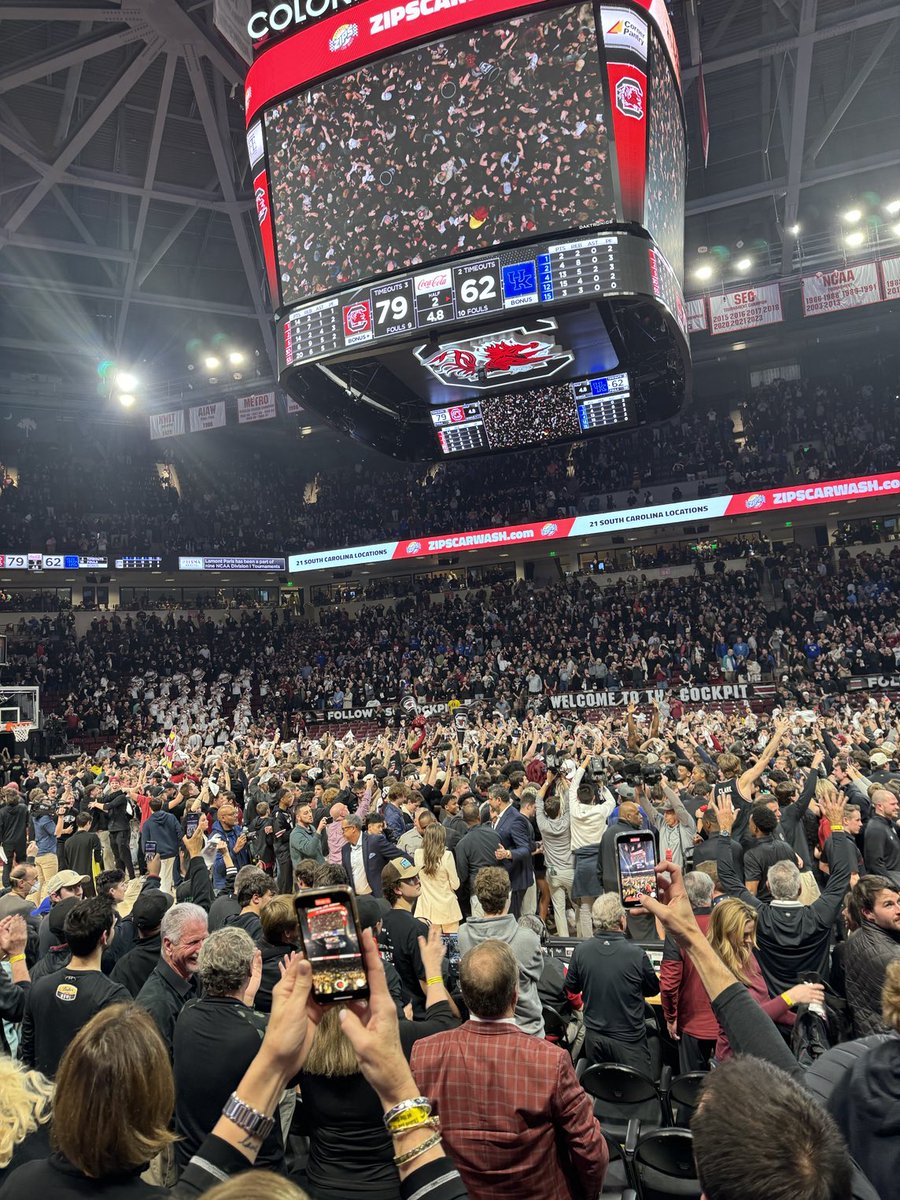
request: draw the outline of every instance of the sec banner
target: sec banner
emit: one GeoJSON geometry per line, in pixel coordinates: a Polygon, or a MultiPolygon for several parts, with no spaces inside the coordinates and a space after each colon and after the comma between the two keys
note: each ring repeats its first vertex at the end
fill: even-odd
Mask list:
{"type": "Polygon", "coordinates": [[[712,335],[727,334],[783,321],[780,286],[776,283],[751,287],[709,296],[711,326],[710,331],[712,335]]]}
{"type": "Polygon", "coordinates": [[[804,316],[810,316],[850,309],[878,302],[882,300],[876,262],[869,262],[817,273],[802,278],[802,292],[804,316]]]}

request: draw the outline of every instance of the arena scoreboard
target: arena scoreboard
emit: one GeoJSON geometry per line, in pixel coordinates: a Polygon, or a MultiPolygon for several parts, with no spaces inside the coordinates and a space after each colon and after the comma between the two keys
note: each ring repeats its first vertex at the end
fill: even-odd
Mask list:
{"type": "Polygon", "coordinates": [[[397,457],[416,459],[485,453],[588,437],[664,419],[679,410],[690,385],[690,363],[682,285],[686,148],[677,49],[663,0],[640,0],[614,5],[503,0],[415,0],[392,6],[381,0],[285,0],[255,10],[248,26],[256,54],[245,84],[247,140],[259,227],[278,333],[279,378],[286,392],[348,434],[397,457]]]}

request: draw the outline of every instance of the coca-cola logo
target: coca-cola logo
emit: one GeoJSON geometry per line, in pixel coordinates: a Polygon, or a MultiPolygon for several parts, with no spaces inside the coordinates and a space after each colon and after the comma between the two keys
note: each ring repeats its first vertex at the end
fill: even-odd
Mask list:
{"type": "Polygon", "coordinates": [[[421,293],[434,291],[450,287],[451,283],[451,276],[449,271],[443,271],[432,274],[423,275],[416,277],[415,284],[415,289],[417,293],[421,293]]]}

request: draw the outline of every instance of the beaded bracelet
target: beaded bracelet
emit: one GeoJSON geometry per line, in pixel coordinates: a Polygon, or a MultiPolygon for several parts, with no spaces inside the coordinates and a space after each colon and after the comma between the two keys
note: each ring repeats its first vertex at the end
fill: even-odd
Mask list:
{"type": "Polygon", "coordinates": [[[431,1116],[433,1106],[431,1100],[426,1097],[420,1096],[401,1101],[386,1112],[383,1118],[386,1129],[391,1132],[404,1126],[400,1119],[405,1113],[410,1112],[415,1119],[431,1116]]]}
{"type": "Polygon", "coordinates": [[[394,1157],[394,1164],[399,1167],[409,1162],[430,1150],[441,1141],[441,1136],[440,1132],[436,1132],[418,1146],[409,1151],[394,1157]]]}

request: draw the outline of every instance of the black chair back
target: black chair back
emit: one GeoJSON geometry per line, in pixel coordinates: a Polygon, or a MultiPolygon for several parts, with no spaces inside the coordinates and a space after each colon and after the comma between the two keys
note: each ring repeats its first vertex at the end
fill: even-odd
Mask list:
{"type": "Polygon", "coordinates": [[[690,1072],[675,1077],[669,1086],[667,1094],[670,1122],[673,1126],[687,1128],[699,1101],[700,1092],[708,1076],[708,1072],[690,1072]]]}
{"type": "Polygon", "coordinates": [[[692,1135],[688,1129],[661,1129],[643,1135],[636,1145],[632,1162],[632,1171],[640,1200],[700,1200],[701,1188],[697,1178],[693,1155],[692,1135]]]}
{"type": "Polygon", "coordinates": [[[635,1069],[619,1064],[595,1064],[587,1068],[580,1077],[581,1084],[594,1101],[594,1111],[606,1133],[618,1140],[623,1140],[629,1120],[640,1119],[642,1129],[653,1129],[663,1125],[663,1105],[660,1093],[653,1081],[635,1069]]]}

